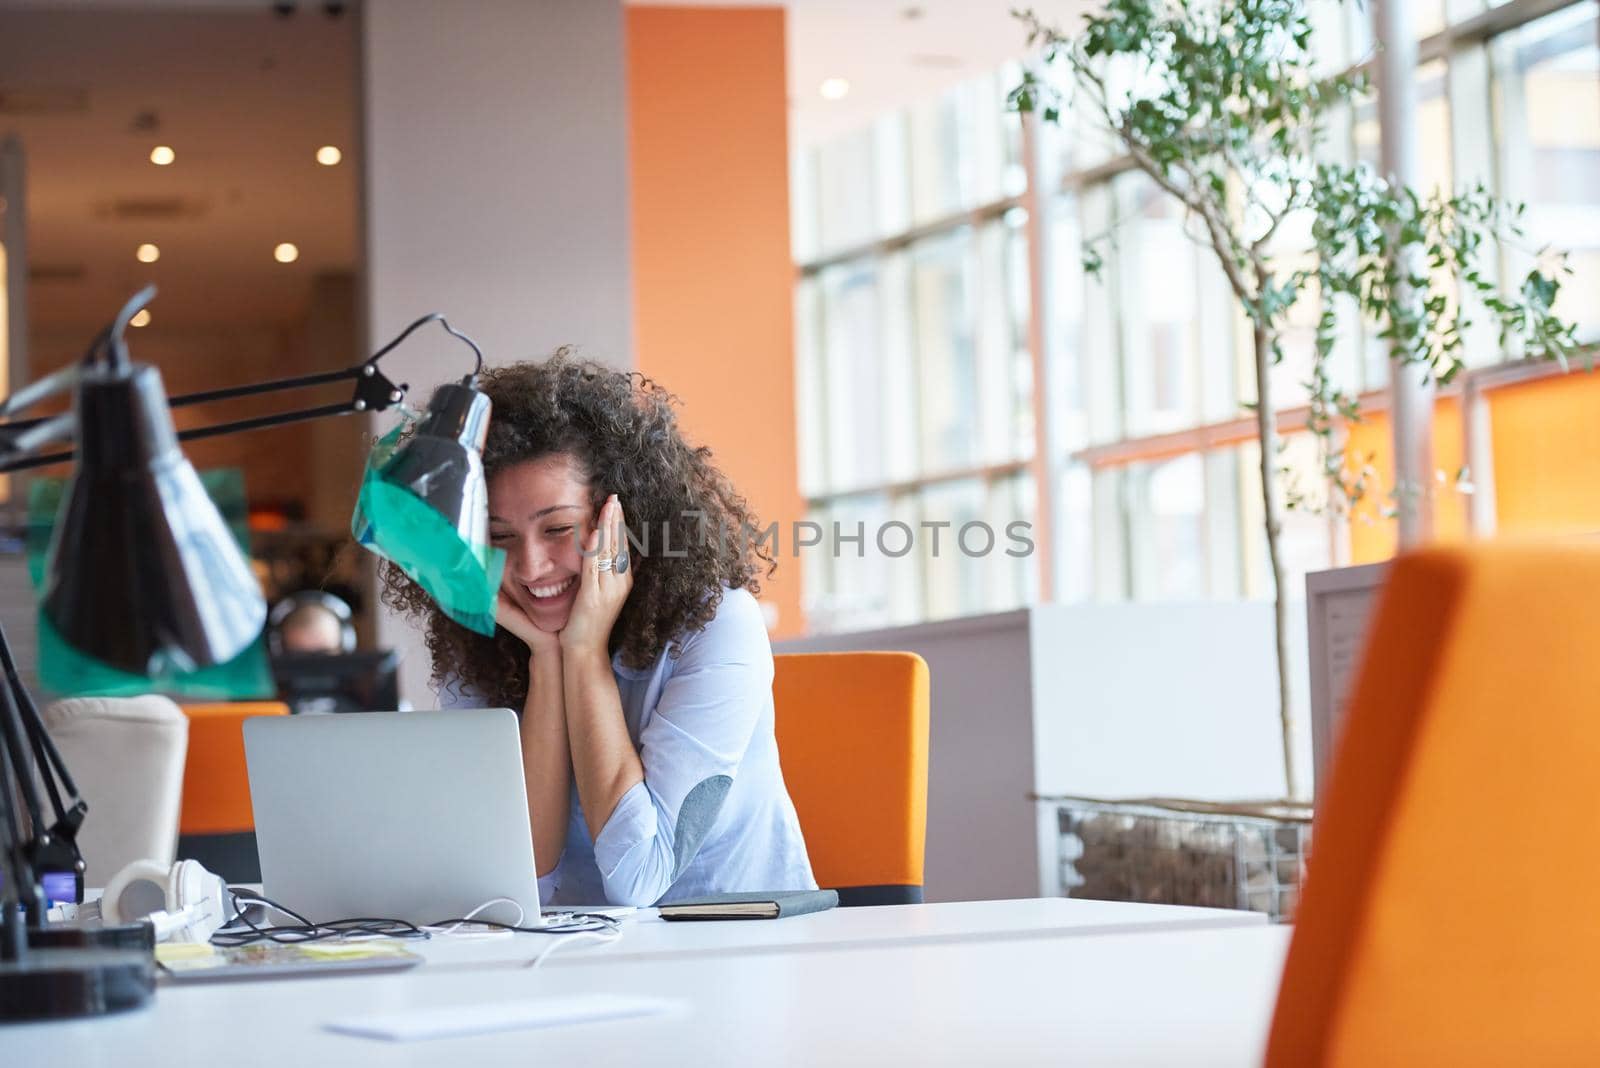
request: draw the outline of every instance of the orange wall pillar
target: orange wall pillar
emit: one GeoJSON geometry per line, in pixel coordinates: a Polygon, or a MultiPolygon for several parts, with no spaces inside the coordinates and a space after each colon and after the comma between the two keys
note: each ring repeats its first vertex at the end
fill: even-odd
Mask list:
{"type": "MultiPolygon", "coordinates": [[[[691,440],[711,447],[718,462],[766,524],[781,523],[780,549],[788,551],[790,523],[805,516],[798,486],[792,317],[793,270],[789,242],[787,103],[784,12],[781,8],[699,8],[628,6],[626,16],[636,367],[683,400],[682,423],[691,440]]],[[[784,554],[773,578],[763,583],[762,600],[777,610],[777,634],[802,631],[799,560],[784,554]]]]}

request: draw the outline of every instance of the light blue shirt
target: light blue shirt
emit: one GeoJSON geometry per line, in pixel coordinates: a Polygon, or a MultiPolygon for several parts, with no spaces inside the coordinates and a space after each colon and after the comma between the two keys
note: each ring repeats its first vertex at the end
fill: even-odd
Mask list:
{"type": "MultiPolygon", "coordinates": [[[[553,872],[538,881],[543,905],[610,904],[644,906],[726,892],[816,888],[798,820],[782,778],[774,730],[773,659],[759,603],[746,589],[725,589],[716,614],[704,629],[682,638],[677,656],[666,650],[648,669],[631,669],[614,656],[612,664],[629,733],[643,765],[645,778],[622,796],[599,835],[592,842],[574,784],[565,850],[553,872]]],[[[482,700],[457,685],[447,684],[440,693],[441,708],[482,707],[482,700]]]]}

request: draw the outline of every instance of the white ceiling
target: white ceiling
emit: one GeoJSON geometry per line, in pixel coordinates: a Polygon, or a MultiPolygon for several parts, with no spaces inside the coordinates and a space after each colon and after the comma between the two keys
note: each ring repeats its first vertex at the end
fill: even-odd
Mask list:
{"type": "Polygon", "coordinates": [[[865,123],[882,113],[930,98],[955,84],[984,75],[1026,54],[1024,29],[1011,12],[1014,7],[1031,8],[1062,27],[1075,26],[1083,12],[1101,6],[1093,0],[788,0],[787,11],[792,145],[807,146],[865,123]],[[837,102],[823,99],[818,87],[827,78],[845,78],[851,86],[849,94],[837,102]]]}
{"type": "Polygon", "coordinates": [[[1026,56],[1025,34],[1012,9],[1031,9],[1055,25],[1072,29],[1086,12],[1103,7],[1103,0],[624,0],[634,6],[735,7],[784,7],[787,13],[788,75],[792,145],[805,148],[864,124],[885,112],[927,99],[956,84],[992,72],[1006,62],[1026,56]],[[823,80],[841,77],[850,83],[850,92],[840,100],[825,100],[818,91],[823,80]]]}
{"type": "MultiPolygon", "coordinates": [[[[294,18],[277,17],[264,0],[0,0],[0,95],[26,89],[65,111],[22,115],[0,103],[0,133],[21,133],[28,157],[31,261],[30,311],[38,328],[76,329],[104,320],[144,280],[164,288],[152,310],[157,326],[212,327],[287,323],[299,318],[316,272],[352,269],[357,259],[357,45],[354,19],[326,17],[321,0],[302,0],[294,18]],[[193,214],[142,221],[107,217],[110,202],[166,200],[193,214]],[[333,169],[316,164],[312,154],[322,143],[340,146],[346,159],[333,169]],[[280,240],[299,245],[299,262],[280,266],[270,256],[280,240]],[[147,155],[160,142],[178,150],[175,165],[156,168],[147,155]],[[163,255],[154,266],[137,263],[133,252],[142,241],[158,244],[163,255]],[[159,121],[156,130],[135,129],[136,117],[149,113],[159,121]]],[[[1024,36],[1007,0],[787,0],[792,143],[807,146],[991,70],[1024,52],[1024,36]],[[848,79],[852,90],[840,101],[823,100],[817,88],[827,77],[848,79]]],[[[1090,5],[1087,0],[1034,0],[1040,12],[1063,22],[1090,5]]]]}

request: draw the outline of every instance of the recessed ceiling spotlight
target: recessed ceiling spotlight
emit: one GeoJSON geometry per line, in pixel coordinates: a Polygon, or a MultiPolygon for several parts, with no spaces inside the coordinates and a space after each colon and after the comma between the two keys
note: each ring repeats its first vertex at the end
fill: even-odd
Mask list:
{"type": "Polygon", "coordinates": [[[316,150],[316,159],[319,164],[326,166],[335,166],[341,162],[342,154],[338,147],[331,145],[325,145],[316,150]]]}
{"type": "Polygon", "coordinates": [[[154,243],[142,243],[136,249],[136,258],[139,262],[147,264],[157,262],[160,257],[160,250],[154,243]]]}
{"type": "Polygon", "coordinates": [[[292,243],[285,242],[276,245],[273,254],[276,261],[282,263],[291,263],[298,259],[299,253],[297,246],[292,243]]]}
{"type": "Polygon", "coordinates": [[[844,98],[849,92],[851,87],[849,81],[845,79],[836,77],[823,80],[819,87],[820,94],[824,99],[837,100],[844,98]]]}
{"type": "Polygon", "coordinates": [[[142,309],[129,320],[129,325],[133,327],[143,327],[149,324],[151,320],[151,315],[148,309],[142,309]]]}
{"type": "Polygon", "coordinates": [[[158,145],[151,150],[149,159],[152,163],[159,166],[166,166],[172,164],[175,160],[175,152],[173,148],[163,145],[158,145]]]}

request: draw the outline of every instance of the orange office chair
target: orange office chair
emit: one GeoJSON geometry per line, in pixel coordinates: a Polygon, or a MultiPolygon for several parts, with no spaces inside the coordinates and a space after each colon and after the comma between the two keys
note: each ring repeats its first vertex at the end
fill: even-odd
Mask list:
{"type": "Polygon", "coordinates": [[[288,705],[275,702],[234,702],[180,706],[189,719],[188,755],[184,768],[178,856],[196,860],[232,882],[252,882],[260,879],[251,800],[242,735],[242,722],[251,716],[289,714],[288,705]]]}
{"type": "Polygon", "coordinates": [[[926,826],[929,711],[928,668],[920,656],[906,652],[854,652],[776,655],[774,690],[777,740],[784,778],[795,806],[818,886],[838,890],[841,906],[921,902],[926,826]]]}
{"type": "Polygon", "coordinates": [[[1600,547],[1587,545],[1497,546],[1428,551],[1397,561],[1380,602],[1317,827],[1306,893],[1286,966],[1268,1049],[1269,1066],[1600,1063],[1600,1011],[1595,1011],[1594,978],[1600,971],[1600,805],[1597,795],[1600,735],[1600,547]]]}

